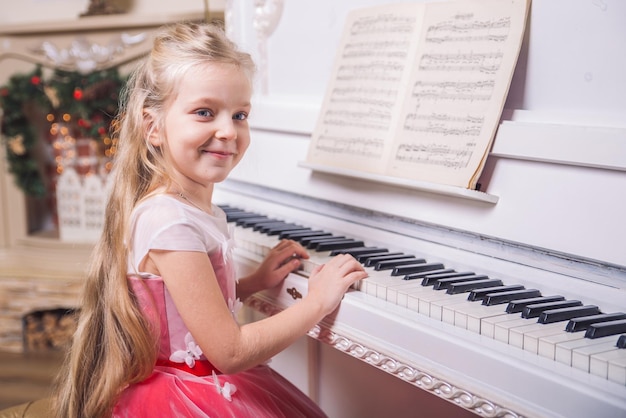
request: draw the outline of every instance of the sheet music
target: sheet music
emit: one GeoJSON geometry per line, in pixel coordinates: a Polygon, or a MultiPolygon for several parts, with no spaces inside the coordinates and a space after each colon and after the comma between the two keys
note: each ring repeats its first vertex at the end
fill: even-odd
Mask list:
{"type": "Polygon", "coordinates": [[[401,126],[395,138],[394,148],[387,174],[421,180],[437,181],[470,188],[474,188],[495,134],[519,51],[524,19],[518,18],[526,14],[525,1],[485,3],[431,3],[424,18],[421,40],[411,78],[411,89],[402,111],[401,126]]]}
{"type": "Polygon", "coordinates": [[[528,0],[487,0],[388,5],[361,10],[350,14],[338,53],[333,74],[307,158],[309,162],[416,180],[473,188],[482,169],[499,121],[519,52],[528,8],[528,0]]]}
{"type": "Polygon", "coordinates": [[[374,172],[379,172],[385,169],[389,151],[389,139],[397,125],[404,93],[402,87],[408,79],[415,49],[414,40],[419,32],[417,14],[420,6],[416,4],[406,4],[393,7],[359,10],[350,15],[346,23],[346,29],[335,59],[334,78],[330,81],[309,155],[308,161],[374,172]]]}

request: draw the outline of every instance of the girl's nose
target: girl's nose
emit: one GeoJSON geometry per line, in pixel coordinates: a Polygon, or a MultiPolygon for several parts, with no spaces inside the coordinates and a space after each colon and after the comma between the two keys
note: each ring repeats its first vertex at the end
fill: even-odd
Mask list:
{"type": "Polygon", "coordinates": [[[225,115],[219,119],[218,124],[218,128],[215,135],[218,139],[224,140],[237,139],[237,131],[235,127],[233,119],[229,116],[225,115]]]}

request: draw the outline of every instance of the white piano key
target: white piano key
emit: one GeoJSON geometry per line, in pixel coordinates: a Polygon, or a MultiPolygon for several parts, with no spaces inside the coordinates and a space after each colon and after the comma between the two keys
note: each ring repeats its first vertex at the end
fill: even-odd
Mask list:
{"type": "Polygon", "coordinates": [[[446,294],[444,290],[431,290],[433,291],[418,293],[420,294],[411,295],[411,297],[417,297],[418,299],[419,308],[418,312],[427,316],[430,316],[430,310],[431,302],[441,300],[450,297],[450,295],[446,294]]]}
{"type": "Polygon", "coordinates": [[[432,286],[420,286],[410,287],[398,291],[397,298],[406,303],[406,307],[416,312],[429,316],[430,314],[430,301],[435,300],[439,300],[446,297],[450,297],[442,290],[434,290],[432,286]]]}
{"type": "Polygon", "coordinates": [[[590,358],[592,355],[620,349],[615,346],[615,337],[610,340],[599,344],[591,345],[573,349],[572,352],[572,367],[588,372],[590,367],[590,358]]]}
{"type": "Polygon", "coordinates": [[[608,368],[608,380],[615,382],[622,385],[626,385],[626,353],[622,353],[626,350],[620,348],[621,356],[613,360],[609,361],[608,368]]]}
{"type": "Polygon", "coordinates": [[[538,329],[524,333],[524,338],[523,347],[525,351],[531,352],[538,355],[538,344],[540,338],[554,335],[558,335],[567,334],[565,330],[567,324],[567,320],[553,324],[536,324],[542,326],[541,328],[537,327],[538,329]],[[554,327],[550,326],[554,325],[554,327]]]}
{"type": "Polygon", "coordinates": [[[388,291],[388,300],[392,301],[395,300],[395,304],[399,306],[406,307],[408,306],[408,295],[421,290],[426,291],[426,287],[421,285],[421,282],[411,280],[401,285],[392,286],[388,291]]]}
{"type": "Polygon", "coordinates": [[[565,333],[546,336],[539,338],[538,345],[538,355],[553,360],[555,359],[555,352],[557,344],[563,342],[583,339],[585,333],[583,330],[578,332],[565,332],[565,333]]]}
{"type": "Polygon", "coordinates": [[[519,313],[514,314],[505,314],[497,316],[489,317],[483,319],[481,326],[481,335],[491,338],[495,339],[495,326],[501,324],[506,323],[510,321],[514,321],[522,319],[519,313]]]}
{"type": "Polygon", "coordinates": [[[496,323],[494,325],[494,339],[509,344],[509,337],[510,329],[517,327],[532,324],[537,322],[529,319],[518,317],[520,318],[514,320],[496,323]]]}
{"type": "Polygon", "coordinates": [[[370,267],[365,269],[369,276],[366,283],[367,284],[366,293],[376,296],[378,298],[385,300],[389,300],[388,291],[389,288],[394,286],[401,285],[403,281],[401,277],[391,276],[389,270],[381,271],[377,271],[370,267]]]}
{"type": "MultiPolygon", "coordinates": [[[[481,302],[476,302],[468,301],[467,298],[468,294],[466,292],[461,299],[457,304],[449,304],[442,306],[442,321],[449,324],[455,325],[455,319],[456,313],[460,308],[468,305],[469,304],[478,304],[481,302]]],[[[466,323],[462,326],[465,328],[467,327],[466,323]]]]}
{"type": "Polygon", "coordinates": [[[603,343],[607,341],[611,341],[615,344],[616,340],[616,336],[608,336],[610,337],[605,337],[593,339],[586,338],[568,341],[560,343],[555,346],[555,361],[571,366],[572,364],[572,350],[578,348],[595,345],[603,343]]]}
{"type": "Polygon", "coordinates": [[[537,332],[548,335],[557,334],[563,331],[565,324],[563,322],[551,324],[540,324],[535,321],[534,323],[511,328],[509,331],[509,344],[519,348],[524,349],[524,337],[527,333],[532,335],[533,333],[537,332]]]}
{"type": "Polygon", "coordinates": [[[619,377],[620,368],[625,365],[624,364],[626,357],[626,348],[614,351],[606,352],[595,354],[590,357],[590,373],[608,380],[609,376],[609,365],[611,362],[613,370],[612,373],[614,379],[619,377]]]}
{"type": "Polygon", "coordinates": [[[381,293],[385,292],[385,287],[388,283],[389,278],[387,274],[383,274],[384,272],[377,271],[370,267],[364,269],[368,273],[368,277],[363,282],[361,291],[367,294],[378,297],[381,293]]]}
{"type": "Polygon", "coordinates": [[[479,304],[463,307],[455,312],[455,325],[462,327],[476,333],[480,334],[481,330],[481,322],[484,318],[498,316],[505,314],[506,304],[488,306],[480,304],[482,302],[475,302],[479,304]]]}
{"type": "Polygon", "coordinates": [[[445,308],[452,309],[459,304],[464,305],[471,302],[467,302],[467,294],[462,294],[450,295],[446,293],[445,295],[446,297],[438,300],[432,301],[430,305],[430,317],[442,321],[443,319],[443,309],[445,308]]]}

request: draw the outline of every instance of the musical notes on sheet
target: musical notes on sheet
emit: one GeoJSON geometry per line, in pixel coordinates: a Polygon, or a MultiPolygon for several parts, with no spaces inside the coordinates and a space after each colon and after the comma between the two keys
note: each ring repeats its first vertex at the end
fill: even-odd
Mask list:
{"type": "Polygon", "coordinates": [[[429,26],[425,38],[425,43],[472,42],[505,42],[509,35],[511,24],[511,17],[498,18],[491,20],[474,20],[474,13],[468,13],[466,14],[457,14],[450,20],[440,22],[429,26]]]}
{"type": "Polygon", "coordinates": [[[357,137],[353,138],[335,137],[327,135],[321,135],[318,139],[318,149],[331,153],[338,154],[346,154],[367,157],[378,157],[383,152],[384,146],[384,140],[370,137],[357,137]]]}
{"type": "Polygon", "coordinates": [[[492,97],[495,84],[495,80],[483,80],[479,81],[416,81],[411,92],[411,96],[422,101],[426,100],[461,101],[466,101],[470,102],[477,101],[489,101],[492,97]]]}
{"type": "Polygon", "coordinates": [[[403,33],[408,34],[412,33],[415,25],[415,20],[413,16],[407,16],[391,13],[379,13],[369,16],[362,16],[356,19],[352,24],[350,28],[350,32],[353,36],[368,35],[376,35],[378,34],[387,35],[391,33],[403,33]]]}
{"type": "Polygon", "coordinates": [[[419,64],[419,70],[424,71],[451,72],[458,71],[493,74],[497,73],[500,67],[503,56],[502,52],[475,53],[471,52],[465,53],[425,54],[421,56],[419,64]]]}
{"type": "Polygon", "coordinates": [[[349,14],[337,54],[332,76],[307,156],[308,162],[374,173],[473,188],[482,167],[497,126],[522,40],[529,0],[485,0],[473,2],[463,1],[383,5],[355,11],[349,14]]]}
{"type": "Polygon", "coordinates": [[[484,121],[484,117],[480,116],[454,116],[447,114],[432,114],[428,115],[416,114],[408,114],[405,119],[404,126],[404,130],[414,132],[418,132],[440,136],[472,137],[480,135],[484,121]]]}
{"type": "Polygon", "coordinates": [[[454,147],[450,145],[438,143],[416,144],[399,144],[394,160],[407,163],[428,165],[429,166],[438,166],[457,170],[466,168],[469,163],[472,154],[468,147],[454,147]]]}

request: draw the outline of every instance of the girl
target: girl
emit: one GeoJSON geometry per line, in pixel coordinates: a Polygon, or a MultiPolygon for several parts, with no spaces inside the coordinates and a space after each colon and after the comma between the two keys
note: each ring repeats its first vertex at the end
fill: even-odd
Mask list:
{"type": "Polygon", "coordinates": [[[295,341],[336,308],[349,285],[367,276],[362,267],[351,256],[337,256],[310,276],[308,295],[296,304],[273,317],[239,326],[234,318],[242,300],[253,293],[277,285],[309,255],[294,241],[282,241],[273,249],[254,274],[235,281],[231,241],[223,211],[211,203],[214,184],[223,180],[242,158],[250,141],[247,121],[252,90],[253,64],[248,54],[239,52],[220,30],[209,25],[179,24],[169,27],[156,37],[152,52],[130,78],[117,122],[119,144],[113,173],[115,180],[108,203],[104,230],[95,252],[85,287],[78,327],[54,408],[59,417],[208,417],[322,417],[322,411],[305,395],[263,363],[295,341]]]}

